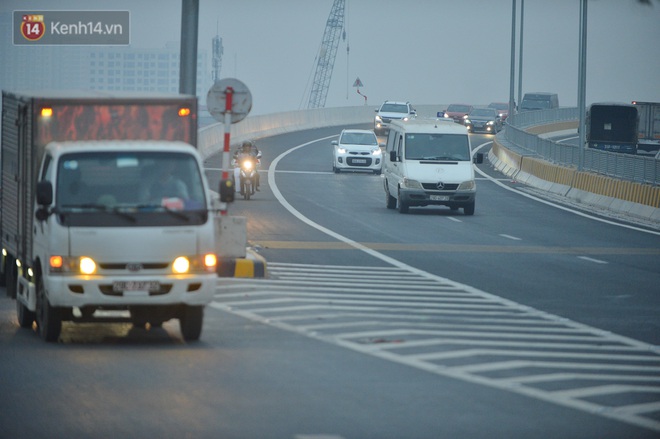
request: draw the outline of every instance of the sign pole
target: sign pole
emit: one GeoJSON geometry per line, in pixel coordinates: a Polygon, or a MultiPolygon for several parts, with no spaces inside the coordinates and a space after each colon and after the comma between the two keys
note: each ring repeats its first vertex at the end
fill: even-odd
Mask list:
{"type": "MultiPolygon", "coordinates": [[[[225,181],[229,179],[230,158],[230,140],[231,124],[233,97],[233,87],[229,86],[225,89],[226,100],[224,119],[224,142],[222,166],[222,176],[221,180],[225,181]]],[[[227,215],[227,203],[225,203],[223,209],[221,209],[221,215],[227,215]]]]}

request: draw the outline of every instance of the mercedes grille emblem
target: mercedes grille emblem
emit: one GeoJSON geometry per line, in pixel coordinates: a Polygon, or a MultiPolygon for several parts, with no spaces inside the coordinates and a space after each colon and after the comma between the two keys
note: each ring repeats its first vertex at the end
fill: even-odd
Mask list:
{"type": "Polygon", "coordinates": [[[445,186],[443,182],[438,182],[436,186],[438,190],[443,190],[445,186]]]}

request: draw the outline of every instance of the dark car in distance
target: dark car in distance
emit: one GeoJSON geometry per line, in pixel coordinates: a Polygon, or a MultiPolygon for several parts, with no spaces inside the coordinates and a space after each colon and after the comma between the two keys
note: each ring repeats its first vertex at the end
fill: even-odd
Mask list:
{"type": "Polygon", "coordinates": [[[481,132],[495,134],[502,129],[502,121],[497,110],[493,108],[474,108],[467,116],[464,122],[469,132],[481,132]]]}
{"type": "Polygon", "coordinates": [[[503,123],[505,122],[508,116],[509,112],[509,103],[507,102],[493,102],[488,105],[489,108],[492,108],[498,111],[500,117],[503,123]]]}

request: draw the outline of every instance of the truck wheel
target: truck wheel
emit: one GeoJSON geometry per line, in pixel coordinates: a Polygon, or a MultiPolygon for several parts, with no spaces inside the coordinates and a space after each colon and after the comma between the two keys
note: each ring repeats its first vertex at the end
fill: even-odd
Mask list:
{"type": "Polygon", "coordinates": [[[45,289],[41,275],[37,275],[37,292],[36,317],[39,334],[44,341],[49,342],[54,342],[58,340],[61,332],[62,321],[59,309],[51,306],[45,294],[45,289]]]}
{"type": "Polygon", "coordinates": [[[474,201],[469,204],[464,206],[463,210],[465,215],[473,215],[475,211],[475,203],[474,201]]]}
{"type": "Polygon", "coordinates": [[[28,310],[22,302],[16,299],[16,305],[17,319],[20,327],[25,328],[30,328],[35,320],[36,316],[35,312],[28,310]]]}
{"type": "Polygon", "coordinates": [[[203,324],[203,306],[184,306],[179,317],[180,323],[180,329],[185,341],[197,341],[200,337],[203,324]]]}
{"type": "Polygon", "coordinates": [[[15,261],[11,256],[7,256],[5,263],[5,270],[6,296],[15,299],[17,294],[17,279],[18,273],[15,261]]]}

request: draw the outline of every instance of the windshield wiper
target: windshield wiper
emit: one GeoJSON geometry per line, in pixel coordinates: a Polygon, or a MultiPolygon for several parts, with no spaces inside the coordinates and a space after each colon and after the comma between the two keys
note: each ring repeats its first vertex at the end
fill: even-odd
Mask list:
{"type": "Polygon", "coordinates": [[[458,159],[452,157],[446,156],[433,156],[429,157],[425,157],[421,160],[446,160],[457,161],[458,159]]]}
{"type": "Polygon", "coordinates": [[[159,204],[143,204],[136,206],[139,210],[145,209],[149,209],[155,211],[164,211],[180,219],[188,221],[190,220],[190,217],[186,214],[178,210],[172,209],[166,206],[159,204]]]}
{"type": "MultiPolygon", "coordinates": [[[[92,209],[103,212],[112,213],[125,218],[132,222],[136,222],[136,218],[131,214],[121,209],[117,206],[112,207],[104,204],[90,203],[86,203],[82,204],[74,204],[62,205],[61,207],[70,209],[75,208],[88,209],[92,209]]],[[[73,213],[71,212],[63,212],[59,209],[58,213],[62,214],[73,213]]]]}

